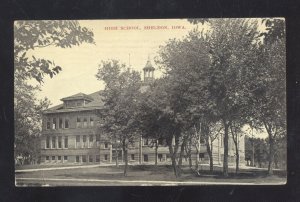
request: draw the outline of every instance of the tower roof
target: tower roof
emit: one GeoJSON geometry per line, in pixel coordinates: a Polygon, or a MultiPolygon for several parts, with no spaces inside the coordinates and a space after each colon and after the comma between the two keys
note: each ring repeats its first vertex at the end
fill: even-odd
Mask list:
{"type": "Polygon", "coordinates": [[[148,59],[146,64],[144,68],[142,69],[145,70],[150,70],[154,71],[155,69],[152,65],[150,61],[150,57],[148,55],[148,59]]]}

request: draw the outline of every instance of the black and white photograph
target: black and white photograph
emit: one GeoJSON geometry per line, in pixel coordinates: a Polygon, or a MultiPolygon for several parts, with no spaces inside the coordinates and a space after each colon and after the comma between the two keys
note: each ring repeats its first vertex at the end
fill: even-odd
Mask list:
{"type": "Polygon", "coordinates": [[[14,22],[14,139],[15,187],[97,186],[155,186],[202,185],[284,185],[287,181],[286,51],[286,39],[285,18],[210,18],[164,19],[76,20],[18,20],[14,22]]]}

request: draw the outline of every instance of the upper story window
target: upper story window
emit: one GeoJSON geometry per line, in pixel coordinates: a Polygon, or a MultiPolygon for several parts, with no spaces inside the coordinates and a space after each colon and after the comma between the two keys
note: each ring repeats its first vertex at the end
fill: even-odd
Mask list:
{"type": "Polygon", "coordinates": [[[80,128],[81,126],[81,120],[78,116],[76,124],[77,128],[80,128]]]}
{"type": "Polygon", "coordinates": [[[56,129],[57,127],[56,118],[53,118],[52,129],[56,129]]]}
{"type": "Polygon", "coordinates": [[[68,136],[65,136],[64,143],[64,148],[68,148],[68,136]]]}
{"type": "Polygon", "coordinates": [[[83,121],[83,127],[86,128],[87,126],[87,118],[84,118],[83,121]]]}
{"type": "Polygon", "coordinates": [[[99,142],[100,140],[100,134],[96,134],[96,141],[99,142]]]}
{"type": "Polygon", "coordinates": [[[46,138],[46,148],[50,148],[50,137],[48,135],[46,138]]]}
{"type": "Polygon", "coordinates": [[[54,135],[52,138],[52,148],[56,148],[56,137],[54,135]]]}
{"type": "Polygon", "coordinates": [[[50,119],[47,119],[46,125],[46,129],[49,130],[51,127],[50,119]]]}
{"type": "Polygon", "coordinates": [[[90,126],[93,127],[94,125],[94,120],[91,116],[90,121],[90,126]]]}
{"type": "Polygon", "coordinates": [[[59,118],[59,128],[63,128],[63,119],[61,118],[59,118]]]}
{"type": "Polygon", "coordinates": [[[149,141],[146,137],[146,139],[143,139],[143,142],[145,146],[149,145],[149,141]]]}
{"type": "Polygon", "coordinates": [[[62,137],[60,136],[58,136],[58,148],[62,148],[62,137]]]}
{"type": "Polygon", "coordinates": [[[65,119],[65,123],[64,127],[67,128],[69,128],[69,120],[67,119],[65,119]]]}

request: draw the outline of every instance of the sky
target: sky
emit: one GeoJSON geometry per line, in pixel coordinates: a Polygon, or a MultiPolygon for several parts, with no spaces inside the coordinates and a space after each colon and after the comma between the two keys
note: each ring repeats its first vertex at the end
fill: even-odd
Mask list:
{"type": "MultiPolygon", "coordinates": [[[[185,19],[164,19],[156,20],[87,20],[79,21],[80,25],[88,28],[93,31],[94,35],[95,44],[89,44],[85,43],[71,48],[48,47],[37,49],[28,54],[33,54],[37,58],[45,58],[55,62],[55,64],[62,67],[62,71],[51,79],[50,77],[45,77],[43,85],[41,87],[41,91],[36,94],[39,99],[46,97],[52,102],[51,107],[62,103],[59,99],[81,92],[86,94],[90,94],[100,90],[104,89],[104,84],[95,77],[98,67],[102,60],[116,59],[123,63],[131,66],[131,68],[141,72],[147,61],[149,56],[152,64],[156,69],[154,76],[157,78],[163,74],[157,68],[153,60],[157,54],[160,46],[164,45],[169,39],[175,38],[180,39],[187,35],[187,33],[198,26],[198,29],[207,29],[207,25],[194,25],[190,23],[185,19]],[[157,29],[148,29],[152,26],[157,29]]],[[[266,133],[262,133],[262,137],[266,137],[266,133]]]]}
{"type": "MultiPolygon", "coordinates": [[[[41,88],[43,90],[36,95],[39,98],[47,97],[51,102],[53,106],[61,103],[60,99],[80,92],[89,94],[105,88],[103,83],[96,79],[95,75],[102,60],[115,59],[128,65],[130,60],[131,68],[136,70],[141,71],[145,65],[149,56],[153,66],[156,67],[153,60],[156,55],[160,45],[164,45],[166,41],[172,38],[177,38],[179,39],[188,34],[189,31],[196,27],[184,19],[171,19],[167,20],[89,20],[79,21],[80,24],[92,30],[94,34],[95,45],[86,43],[70,48],[49,47],[37,49],[32,53],[37,57],[46,58],[55,62],[55,64],[62,67],[62,71],[51,79],[47,76],[44,80],[44,83],[41,88]],[[145,26],[158,26],[163,27],[167,25],[168,29],[145,29],[145,26]],[[124,27],[136,28],[137,25],[140,30],[125,30],[124,27]],[[179,29],[172,29],[172,26],[184,26],[179,29]],[[118,26],[118,30],[111,30],[118,26]]],[[[154,76],[159,77],[162,73],[156,70],[154,76]]]]}

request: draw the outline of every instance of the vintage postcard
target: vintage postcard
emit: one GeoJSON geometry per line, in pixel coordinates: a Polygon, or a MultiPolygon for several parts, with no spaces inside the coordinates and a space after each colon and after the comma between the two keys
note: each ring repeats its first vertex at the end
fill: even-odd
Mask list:
{"type": "Polygon", "coordinates": [[[15,180],[15,186],[137,186],[210,185],[265,185],[286,183],[287,158],[286,138],[286,35],[284,18],[220,18],[216,19],[156,19],[114,20],[62,20],[14,21],[14,69],[15,180]]]}

